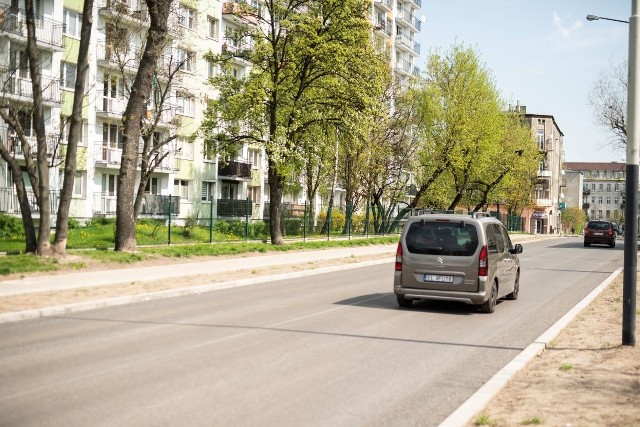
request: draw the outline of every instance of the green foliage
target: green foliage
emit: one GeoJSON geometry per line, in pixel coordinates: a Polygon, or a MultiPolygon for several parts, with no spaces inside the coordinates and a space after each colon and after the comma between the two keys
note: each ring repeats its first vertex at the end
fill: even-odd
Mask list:
{"type": "Polygon", "coordinates": [[[559,368],[560,371],[566,372],[570,371],[573,367],[573,365],[568,363],[563,363],[559,368]]]}
{"type": "Polygon", "coordinates": [[[492,419],[487,415],[483,414],[479,416],[478,416],[474,422],[474,425],[479,426],[496,426],[498,422],[492,419]]]}
{"type": "MultiPolygon", "coordinates": [[[[332,209],[331,216],[330,228],[331,232],[335,233],[340,232],[344,229],[346,218],[344,213],[336,209],[332,209]]],[[[323,211],[318,214],[318,221],[321,225],[326,221],[327,217],[327,212],[323,211]]]]}
{"type": "Polygon", "coordinates": [[[587,218],[585,213],[581,208],[577,207],[570,207],[563,210],[561,214],[561,221],[563,225],[565,232],[571,232],[573,229],[573,232],[578,233],[582,231],[587,221],[587,218]]]}
{"type": "Polygon", "coordinates": [[[524,420],[519,423],[522,425],[540,425],[544,424],[544,421],[539,417],[535,416],[524,420]]]}
{"type": "Polygon", "coordinates": [[[15,238],[24,237],[24,230],[21,219],[0,213],[0,239],[10,239],[15,238]]]}
{"type": "Polygon", "coordinates": [[[81,225],[79,221],[77,219],[73,218],[69,218],[68,221],[68,227],[69,229],[73,229],[81,227],[81,225]]]}
{"type": "Polygon", "coordinates": [[[284,191],[286,185],[296,182],[292,177],[299,176],[307,158],[306,154],[313,140],[317,144],[329,143],[333,146],[334,138],[315,139],[319,129],[339,127],[344,133],[353,132],[353,125],[362,122],[376,110],[389,71],[386,62],[378,59],[370,42],[371,25],[368,19],[370,2],[363,0],[304,0],[294,3],[282,0],[264,3],[266,19],[272,21],[260,26],[250,26],[232,35],[236,40],[253,40],[253,49],[224,52],[220,55],[206,54],[209,59],[228,69],[238,55],[252,64],[252,72],[246,76],[237,77],[225,72],[210,81],[220,94],[216,100],[211,101],[201,128],[208,151],[224,154],[235,154],[239,145],[247,142],[263,145],[269,161],[270,184],[275,190],[272,194],[284,191]]]}

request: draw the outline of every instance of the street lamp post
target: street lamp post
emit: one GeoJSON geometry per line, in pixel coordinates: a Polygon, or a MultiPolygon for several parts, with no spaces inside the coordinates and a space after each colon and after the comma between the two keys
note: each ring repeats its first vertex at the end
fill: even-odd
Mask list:
{"type": "Polygon", "coordinates": [[[601,20],[599,19],[625,23],[629,23],[629,21],[621,20],[610,18],[603,17],[592,15],[587,15],[586,19],[590,21],[601,20]]]}
{"type": "Polygon", "coordinates": [[[627,21],[590,15],[587,16],[587,20],[592,21],[600,19],[625,23],[629,23],[628,70],[628,124],[626,148],[626,165],[625,169],[627,194],[626,195],[624,227],[625,225],[624,242],[623,294],[622,345],[635,346],[637,274],[638,228],[638,197],[640,126],[640,106],[636,105],[640,99],[640,80],[637,75],[640,70],[639,56],[638,29],[640,0],[632,0],[631,20],[627,21]]]}
{"type": "Polygon", "coordinates": [[[637,75],[640,68],[638,50],[638,14],[640,6],[640,0],[633,0],[629,31],[628,78],[628,118],[629,128],[627,133],[626,156],[626,187],[628,191],[625,209],[625,227],[623,289],[623,312],[622,345],[635,346],[636,301],[637,275],[638,197],[639,162],[640,160],[638,148],[640,144],[640,108],[636,108],[640,97],[640,82],[637,75]]]}

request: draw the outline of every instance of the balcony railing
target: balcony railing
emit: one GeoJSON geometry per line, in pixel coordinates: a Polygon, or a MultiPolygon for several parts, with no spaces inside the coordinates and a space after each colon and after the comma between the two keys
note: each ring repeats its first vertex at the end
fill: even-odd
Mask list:
{"type": "MultiPolygon", "coordinates": [[[[0,212],[4,212],[10,214],[20,214],[21,212],[20,206],[17,195],[13,187],[2,187],[0,190],[0,212]]],[[[53,215],[57,210],[59,199],[59,191],[50,191],[50,208],[53,215]]],[[[27,190],[27,197],[29,201],[30,208],[32,213],[38,213],[39,211],[35,195],[32,190],[27,190]]]]}
{"type": "Polygon", "coordinates": [[[589,209],[590,205],[589,203],[583,203],[582,205],[582,209],[589,209]]]}
{"type": "MultiPolygon", "coordinates": [[[[16,70],[15,67],[10,67],[6,65],[0,65],[0,84],[2,85],[0,91],[6,95],[10,95],[15,96],[28,102],[33,102],[33,94],[32,81],[28,72],[20,70],[16,70]]],[[[60,88],[60,83],[59,79],[45,74],[41,74],[42,97],[44,102],[58,104],[62,104],[62,96],[60,88]]]]}
{"type": "Polygon", "coordinates": [[[583,195],[587,195],[587,196],[591,194],[591,190],[589,189],[583,189],[583,195]]]}
{"type": "MultiPolygon", "coordinates": [[[[27,36],[26,14],[24,10],[17,8],[4,5],[0,5],[0,31],[18,36],[26,40],[27,36]]],[[[63,46],[63,23],[47,17],[38,17],[35,22],[36,38],[38,42],[61,49],[63,46]]]]}
{"type": "MultiPolygon", "coordinates": [[[[24,156],[24,151],[20,139],[11,129],[6,126],[0,126],[0,140],[5,141],[8,151],[15,156],[24,156]]],[[[59,140],[59,135],[50,133],[51,134],[47,134],[47,147],[48,155],[52,156],[55,152],[56,158],[60,158],[61,154],[59,148],[57,151],[59,140]]],[[[32,156],[35,156],[37,152],[37,142],[35,134],[30,136],[24,136],[27,140],[30,150],[32,156]]]]}
{"type": "Polygon", "coordinates": [[[242,161],[230,161],[226,163],[219,163],[218,168],[218,175],[228,177],[236,177],[246,179],[251,179],[251,163],[242,161]]]}
{"type": "Polygon", "coordinates": [[[108,63],[118,67],[120,69],[124,69],[135,70],[139,67],[139,63],[142,56],[142,52],[140,48],[135,46],[125,45],[120,45],[102,40],[96,43],[96,57],[98,61],[108,62],[108,63]]]}
{"type": "MultiPolygon", "coordinates": [[[[180,196],[172,196],[144,194],[141,208],[140,215],[168,215],[169,211],[169,205],[171,205],[171,215],[179,215],[180,211],[180,196]]],[[[116,215],[117,195],[103,192],[101,193],[94,193],[93,202],[93,210],[94,214],[105,215],[116,215]]]]}
{"type": "Polygon", "coordinates": [[[242,217],[252,214],[252,205],[251,200],[247,199],[242,200],[228,199],[217,199],[217,215],[220,217],[242,217]]]}
{"type": "MultiPolygon", "coordinates": [[[[117,146],[113,147],[107,142],[99,141],[95,143],[94,156],[94,160],[96,164],[108,166],[118,166],[121,164],[122,148],[117,146]]],[[[166,155],[156,167],[155,170],[159,172],[175,171],[178,169],[175,154],[175,150],[170,150],[169,147],[165,147],[167,151],[162,151],[158,156],[166,155]]],[[[142,142],[139,146],[139,153],[142,153],[142,142]]],[[[141,159],[139,155],[138,164],[139,169],[141,165],[141,159]]],[[[150,160],[153,161],[154,157],[150,160]]]]}

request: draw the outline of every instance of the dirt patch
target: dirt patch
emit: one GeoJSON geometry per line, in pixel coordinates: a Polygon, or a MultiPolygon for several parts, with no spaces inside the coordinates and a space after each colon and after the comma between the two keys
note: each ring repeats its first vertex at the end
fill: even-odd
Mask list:
{"type": "MultiPolygon", "coordinates": [[[[636,400],[640,390],[640,351],[638,347],[622,346],[622,274],[566,327],[543,353],[529,364],[527,368],[519,372],[481,414],[483,418],[483,425],[502,426],[535,425],[558,426],[630,426],[640,424],[640,406],[636,400]]],[[[470,426],[481,424],[476,416],[470,426]]]]}

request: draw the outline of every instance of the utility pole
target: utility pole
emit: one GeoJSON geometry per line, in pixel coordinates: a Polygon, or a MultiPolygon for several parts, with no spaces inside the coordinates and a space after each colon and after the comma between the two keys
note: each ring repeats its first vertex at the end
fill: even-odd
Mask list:
{"type": "Polygon", "coordinates": [[[622,345],[635,346],[636,312],[637,268],[638,205],[639,153],[638,148],[640,144],[640,108],[637,104],[640,99],[640,80],[637,75],[640,69],[639,58],[638,28],[640,0],[632,0],[632,14],[629,21],[628,86],[628,125],[626,152],[626,190],[624,256],[623,281],[623,310],[622,345]]]}

